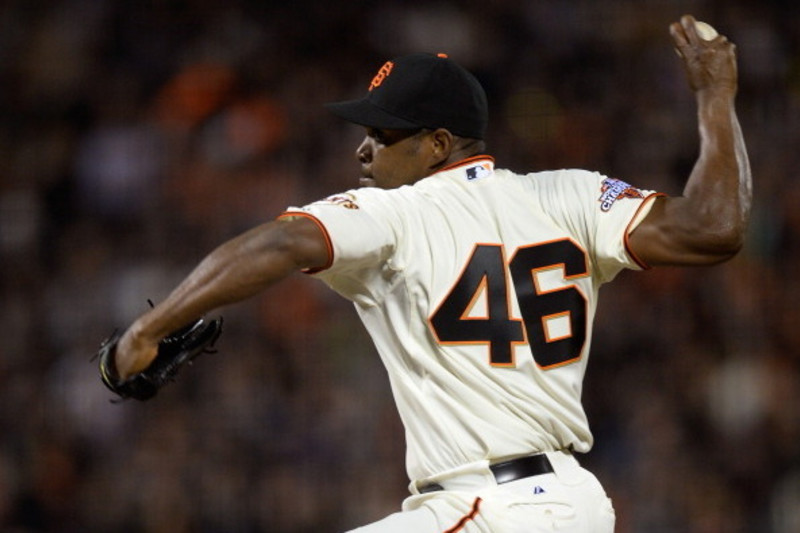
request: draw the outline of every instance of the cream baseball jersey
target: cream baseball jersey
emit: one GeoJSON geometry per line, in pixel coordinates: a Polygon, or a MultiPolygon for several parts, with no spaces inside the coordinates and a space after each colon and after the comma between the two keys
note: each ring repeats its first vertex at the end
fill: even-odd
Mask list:
{"type": "Polygon", "coordinates": [[[313,274],[343,296],[352,300],[386,367],[397,406],[406,431],[408,475],[413,480],[425,479],[479,461],[497,461],[537,452],[571,448],[580,452],[589,451],[593,439],[581,402],[582,379],[586,368],[599,287],[625,268],[642,268],[626,248],[626,237],[652,206],[653,192],[639,190],[619,180],[583,170],[559,170],[521,175],[495,168],[490,156],[467,159],[419,182],[393,190],[362,187],[300,208],[290,208],[283,216],[309,216],[317,222],[330,241],[331,263],[313,274]]]}

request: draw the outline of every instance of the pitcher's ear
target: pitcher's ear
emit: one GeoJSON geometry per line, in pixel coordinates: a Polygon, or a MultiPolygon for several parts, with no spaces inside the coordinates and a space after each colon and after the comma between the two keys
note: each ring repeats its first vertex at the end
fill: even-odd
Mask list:
{"type": "Polygon", "coordinates": [[[455,145],[455,138],[449,130],[443,128],[439,128],[430,133],[429,137],[431,144],[431,148],[434,158],[434,166],[439,166],[450,157],[451,154],[455,145]]]}

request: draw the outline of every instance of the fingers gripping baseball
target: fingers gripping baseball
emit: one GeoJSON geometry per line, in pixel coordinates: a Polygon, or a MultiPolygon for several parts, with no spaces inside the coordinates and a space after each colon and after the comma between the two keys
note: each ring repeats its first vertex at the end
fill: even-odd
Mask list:
{"type": "Polygon", "coordinates": [[[676,51],[682,60],[690,87],[696,92],[708,89],[721,89],[735,92],[737,87],[737,73],[735,47],[724,35],[717,34],[716,30],[708,24],[696,20],[690,15],[684,15],[679,22],[674,23],[669,27],[676,51]]]}

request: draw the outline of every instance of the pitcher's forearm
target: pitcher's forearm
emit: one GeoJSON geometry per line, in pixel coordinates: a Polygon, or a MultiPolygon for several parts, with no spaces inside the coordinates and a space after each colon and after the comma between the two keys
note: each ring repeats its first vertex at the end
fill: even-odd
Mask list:
{"type": "Polygon", "coordinates": [[[752,191],[751,174],[745,143],[735,111],[732,91],[713,91],[707,90],[698,94],[698,112],[701,143],[699,158],[686,184],[683,195],[687,200],[685,219],[689,226],[687,232],[705,234],[713,241],[713,245],[723,253],[727,250],[735,253],[741,246],[749,217],[752,191]]]}
{"type": "Polygon", "coordinates": [[[248,299],[300,269],[327,264],[329,250],[324,236],[313,222],[300,219],[293,221],[276,221],[255,228],[223,244],[209,254],[166,298],[136,320],[120,340],[117,358],[117,369],[123,378],[147,367],[155,356],[158,342],[167,334],[219,307],[248,299]]]}

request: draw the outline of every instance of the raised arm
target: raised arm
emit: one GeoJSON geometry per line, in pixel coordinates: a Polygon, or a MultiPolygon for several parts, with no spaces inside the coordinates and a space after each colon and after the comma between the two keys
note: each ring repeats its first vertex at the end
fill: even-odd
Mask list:
{"type": "Polygon", "coordinates": [[[315,222],[302,216],[271,222],[257,227],[223,244],[209,254],[167,298],[136,320],[120,339],[116,354],[116,370],[123,379],[147,367],[156,355],[158,341],[170,332],[218,307],[247,299],[298,270],[323,266],[331,259],[327,239],[315,222]]]}
{"type": "Polygon", "coordinates": [[[648,215],[630,236],[629,245],[636,256],[650,266],[667,265],[707,265],[724,261],[734,256],[742,246],[751,207],[751,174],[744,141],[734,106],[737,84],[735,45],[721,35],[707,42],[698,35],[692,16],[683,16],[679,22],[671,25],[670,30],[677,51],[683,62],[689,85],[696,95],[700,138],[700,153],[681,196],[659,198],[648,215]]]}

